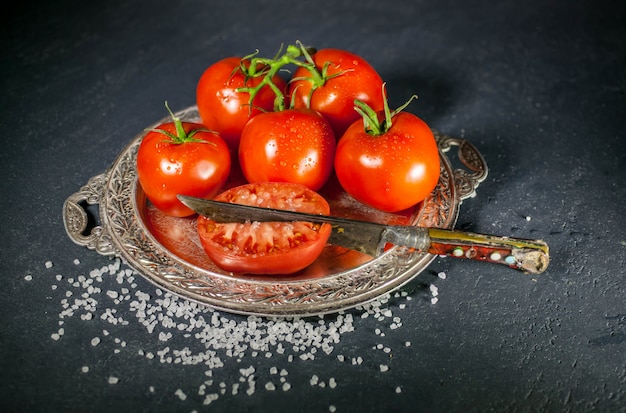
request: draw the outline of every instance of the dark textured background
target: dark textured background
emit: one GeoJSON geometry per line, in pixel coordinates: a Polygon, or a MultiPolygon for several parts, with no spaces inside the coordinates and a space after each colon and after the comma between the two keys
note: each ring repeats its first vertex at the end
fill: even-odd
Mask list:
{"type": "MultiPolygon", "coordinates": [[[[299,40],[315,46],[345,48],[366,57],[388,83],[392,107],[416,93],[420,99],[409,108],[437,130],[472,141],[485,156],[491,172],[474,197],[463,204],[457,226],[471,231],[545,239],[551,247],[552,263],[547,272],[534,280],[517,272],[485,264],[439,259],[406,288],[412,298],[403,309],[391,304],[404,325],[386,334],[384,342],[393,349],[392,357],[371,349],[382,339],[374,334],[378,321],[353,310],[355,331],[343,335],[333,354],[298,363],[253,358],[215,371],[215,383],[237,381],[239,368],[255,365],[260,380],[253,396],[226,394],[209,406],[216,411],[329,411],[331,405],[339,411],[626,411],[626,254],[624,117],[626,110],[626,35],[624,2],[612,1],[353,1],[314,2],[260,1],[64,1],[19,3],[2,5],[0,128],[3,142],[0,154],[0,277],[0,405],[3,411],[202,411],[202,398],[197,393],[203,369],[149,362],[136,349],[156,347],[157,336],[136,325],[116,327],[99,318],[83,322],[76,315],[64,325],[65,333],[58,342],[50,338],[57,330],[66,280],[111,263],[108,259],[70,242],[60,221],[63,201],[92,177],[105,171],[132,136],[164,116],[163,101],[177,110],[194,104],[195,83],[206,66],[225,56],[246,54],[256,49],[271,56],[281,44],[299,40]],[[263,389],[269,367],[287,365],[292,390],[270,392],[263,389]],[[95,348],[89,342],[106,328],[129,344],[116,354],[114,340],[104,340],[95,348]],[[313,374],[339,382],[335,390],[308,384],[313,374]],[[363,355],[364,364],[338,363],[334,354],[363,355]],[[430,305],[429,283],[439,285],[439,303],[430,305]],[[173,393],[180,388],[189,396],[184,402],[173,393]],[[106,383],[110,375],[121,377],[117,385],[106,383]],[[444,281],[433,276],[442,270],[449,276],[444,281]],[[389,372],[380,372],[379,363],[389,364],[389,372]]],[[[137,289],[153,293],[155,287],[138,278],[137,289]]],[[[223,314],[227,318],[240,323],[245,317],[223,314]]]]}

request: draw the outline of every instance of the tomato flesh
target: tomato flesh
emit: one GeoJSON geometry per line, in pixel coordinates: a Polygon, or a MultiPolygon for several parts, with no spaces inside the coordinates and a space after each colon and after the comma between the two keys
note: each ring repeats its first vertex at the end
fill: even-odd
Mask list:
{"type": "MultiPolygon", "coordinates": [[[[253,274],[291,274],[303,269],[315,261],[326,245],[332,229],[329,224],[316,224],[308,222],[268,222],[218,223],[204,216],[199,216],[197,221],[199,238],[206,253],[217,266],[229,272],[253,274]]],[[[225,202],[326,215],[330,214],[330,208],[327,202],[322,196],[300,184],[284,183],[254,183],[232,188],[217,196],[216,200],[225,202]]]]}

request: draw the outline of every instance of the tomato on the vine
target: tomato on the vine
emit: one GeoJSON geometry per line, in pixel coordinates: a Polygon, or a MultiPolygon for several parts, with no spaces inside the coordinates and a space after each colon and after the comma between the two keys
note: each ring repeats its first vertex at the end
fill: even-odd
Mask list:
{"type": "Polygon", "coordinates": [[[204,198],[211,198],[216,195],[225,183],[229,175],[231,164],[230,150],[218,133],[207,130],[205,126],[195,123],[183,122],[170,111],[173,121],[159,125],[156,129],[150,129],[141,141],[136,160],[138,180],[148,200],[157,208],[168,215],[181,217],[192,215],[193,211],[184,205],[175,197],[180,194],[204,198]]]}
{"type": "Polygon", "coordinates": [[[310,56],[303,48],[305,57],[315,67],[299,66],[293,75],[289,85],[290,99],[295,108],[308,107],[319,112],[329,120],[338,140],[351,124],[361,117],[354,109],[354,100],[358,99],[366,103],[376,111],[383,110],[383,100],[380,93],[383,82],[376,70],[363,58],[345,50],[328,48],[319,50],[310,56]]]}
{"type": "MultiPolygon", "coordinates": [[[[204,71],[199,80],[196,90],[196,102],[202,122],[206,127],[219,133],[231,149],[236,153],[242,129],[249,119],[265,111],[273,111],[276,94],[269,85],[263,85],[256,93],[252,100],[249,92],[240,89],[249,88],[254,88],[262,82],[262,76],[252,76],[263,71],[263,67],[251,66],[249,59],[234,57],[227,57],[213,64],[204,71]]],[[[283,92],[286,88],[286,81],[277,75],[273,75],[272,80],[277,88],[283,92]]]]}
{"type": "Polygon", "coordinates": [[[249,183],[264,182],[289,182],[302,184],[314,191],[319,190],[327,180],[332,172],[336,145],[336,140],[330,124],[321,114],[309,109],[287,109],[281,111],[264,113],[256,116],[247,123],[242,133],[239,149],[239,161],[245,177],[249,183]]]}
{"type": "Polygon", "coordinates": [[[425,122],[415,115],[401,111],[410,101],[391,114],[385,101],[385,110],[377,113],[359,101],[355,103],[364,120],[357,121],[350,126],[338,143],[335,161],[335,169],[338,180],[346,192],[359,201],[382,211],[395,212],[406,209],[422,201],[430,194],[437,184],[440,176],[440,163],[438,147],[431,130],[425,122]]]}
{"type": "MultiPolygon", "coordinates": [[[[225,270],[235,273],[262,274],[290,274],[305,268],[315,261],[325,247],[332,230],[330,224],[316,224],[308,222],[259,222],[237,223],[218,223],[204,216],[199,216],[197,221],[199,238],[206,253],[216,265],[225,270]]],[[[225,202],[326,215],[330,213],[329,205],[322,196],[302,185],[287,183],[259,183],[239,186],[229,189],[217,196],[216,200],[225,202]]]]}

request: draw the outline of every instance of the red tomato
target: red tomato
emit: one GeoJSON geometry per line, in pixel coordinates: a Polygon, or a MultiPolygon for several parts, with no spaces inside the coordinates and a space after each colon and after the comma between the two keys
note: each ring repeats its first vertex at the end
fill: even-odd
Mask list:
{"type": "Polygon", "coordinates": [[[325,79],[317,79],[308,69],[300,67],[294,72],[289,88],[292,103],[296,108],[308,107],[319,112],[328,119],[338,140],[346,129],[361,116],[354,110],[354,100],[358,99],[366,103],[375,111],[383,110],[384,103],[381,93],[383,82],[380,76],[372,66],[362,57],[340,49],[321,49],[311,56],[320,74],[325,74],[325,79]]]}
{"type": "Polygon", "coordinates": [[[175,196],[181,194],[205,198],[212,198],[217,194],[228,178],[231,164],[230,152],[226,144],[218,134],[207,131],[203,125],[175,120],[175,122],[162,124],[156,129],[168,132],[175,138],[181,138],[181,134],[186,136],[183,140],[178,142],[173,138],[154,130],[148,132],[141,142],[137,155],[137,170],[139,182],[147,197],[154,206],[168,215],[181,217],[192,215],[193,211],[186,207],[175,196]]]}
{"type": "Polygon", "coordinates": [[[320,189],[332,173],[336,143],[332,129],[326,119],[317,112],[307,109],[289,109],[283,111],[263,113],[251,119],[243,130],[239,150],[239,161],[245,177],[249,183],[262,182],[289,182],[303,184],[315,192],[320,189]]]}
{"type": "MultiPolygon", "coordinates": [[[[217,223],[203,216],[198,216],[198,232],[203,248],[214,263],[224,270],[236,273],[263,274],[290,274],[298,271],[313,263],[325,247],[332,230],[330,224],[316,224],[305,222],[263,222],[241,223],[217,223]]],[[[327,215],[331,212],[327,201],[320,195],[302,185],[286,183],[259,183],[244,185],[227,190],[214,199],[221,201],[263,207],[327,215]]]]}
{"type": "MultiPolygon", "coordinates": [[[[197,85],[196,94],[197,107],[203,123],[207,128],[218,132],[233,151],[237,150],[242,129],[250,118],[266,111],[273,111],[275,94],[269,86],[262,86],[250,106],[250,93],[237,91],[241,88],[258,86],[264,77],[248,77],[240,65],[248,68],[250,64],[249,60],[243,60],[238,57],[230,57],[221,60],[208,67],[201,76],[197,85]]],[[[286,89],[286,83],[280,76],[275,76],[271,79],[282,92],[286,89]]]]}
{"type": "Polygon", "coordinates": [[[408,112],[401,112],[392,117],[392,127],[380,136],[373,136],[365,131],[362,120],[353,123],[340,140],[336,151],[335,166],[336,175],[345,191],[359,201],[382,211],[395,212],[408,208],[420,202],[429,195],[438,183],[440,172],[440,166],[438,148],[432,132],[426,123],[418,117],[408,112]]]}

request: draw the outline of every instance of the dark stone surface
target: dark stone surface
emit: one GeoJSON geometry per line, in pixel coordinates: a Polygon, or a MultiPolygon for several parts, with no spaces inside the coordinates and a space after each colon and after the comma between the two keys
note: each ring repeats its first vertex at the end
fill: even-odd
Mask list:
{"type": "MultiPolygon", "coordinates": [[[[202,411],[206,393],[220,396],[208,406],[215,411],[418,411],[623,411],[626,404],[626,255],[624,115],[626,111],[626,36],[624,2],[488,1],[336,1],[323,6],[320,2],[65,1],[3,5],[0,118],[4,146],[0,152],[1,229],[0,248],[0,403],[3,411],[202,411]],[[287,346],[283,356],[272,346],[270,358],[249,352],[240,360],[222,355],[223,367],[160,362],[157,351],[189,348],[194,355],[207,351],[200,339],[172,328],[150,331],[138,321],[131,303],[139,290],[159,299],[155,286],[137,276],[133,282],[106,274],[91,297],[98,300],[93,311],[84,308],[65,316],[63,306],[88,293],[78,277],[116,262],[70,242],[61,219],[62,203],[91,177],[104,171],[133,136],[162,117],[164,99],[175,109],[194,105],[195,82],[206,66],[222,57],[260,50],[267,56],[296,39],[315,46],[346,48],[367,58],[387,81],[392,107],[416,93],[420,99],[409,108],[439,131],[471,140],[486,158],[491,173],[474,198],[463,203],[457,227],[470,231],[544,239],[551,246],[552,264],[545,274],[532,278],[507,269],[479,263],[439,259],[404,289],[410,299],[398,297],[383,305],[394,317],[361,317],[367,310],[351,310],[353,331],[343,333],[330,356],[319,350],[313,361],[298,358],[303,352],[287,346]],[[255,367],[256,391],[248,396],[243,382],[235,396],[231,389],[249,366],[255,367]],[[431,305],[430,283],[439,287],[439,302],[431,305]],[[286,370],[287,392],[272,367],[286,370]],[[116,304],[113,291],[132,298],[116,304]],[[113,324],[110,310],[129,324],[113,324]],[[173,334],[169,341],[160,341],[160,331],[173,334]],[[278,388],[272,392],[264,387],[270,380],[278,388]],[[326,385],[311,384],[314,374],[326,385]],[[179,389],[187,395],[184,401],[175,393],[179,389]],[[395,316],[402,325],[392,329],[395,316]],[[51,337],[62,328],[58,341],[51,337]],[[445,281],[435,275],[445,271],[445,281]]],[[[224,321],[240,326],[249,321],[243,316],[220,313],[224,321]]],[[[336,315],[323,317],[326,324],[339,321],[336,315]]],[[[304,320],[310,326],[320,325],[320,318],[304,320]]]]}

